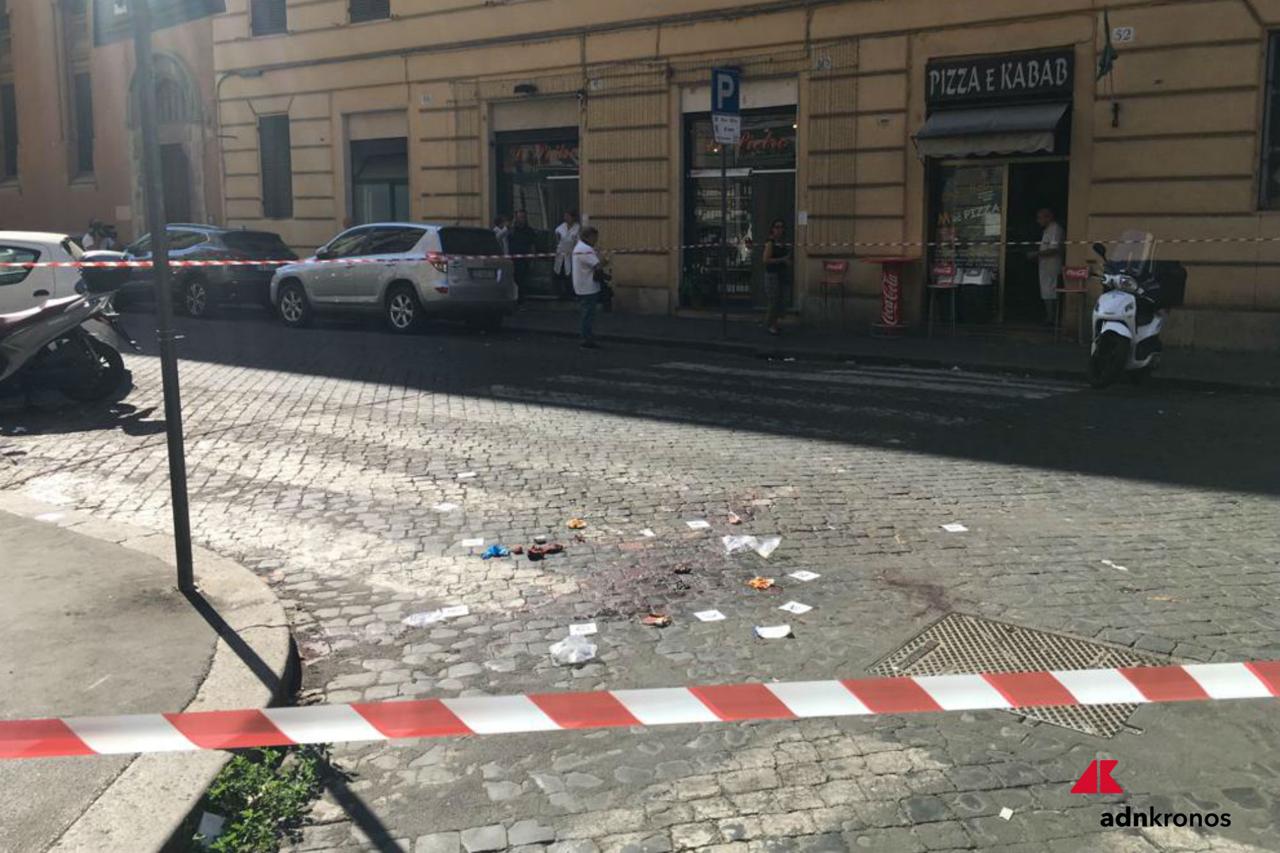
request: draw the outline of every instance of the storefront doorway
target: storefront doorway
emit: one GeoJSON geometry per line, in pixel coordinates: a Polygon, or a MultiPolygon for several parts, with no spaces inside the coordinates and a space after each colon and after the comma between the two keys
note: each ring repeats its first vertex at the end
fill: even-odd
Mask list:
{"type": "Polygon", "coordinates": [[[1059,160],[1049,162],[1037,161],[1014,162],[1007,165],[1008,215],[1005,230],[1005,284],[1001,297],[1001,319],[1005,324],[1030,325],[1042,323],[1045,314],[1039,289],[1039,260],[1028,257],[1042,237],[1042,229],[1037,225],[1036,214],[1042,207],[1052,210],[1058,222],[1064,225],[1067,221],[1069,163],[1059,160]]]}
{"type": "MultiPolygon", "coordinates": [[[[730,310],[755,311],[766,306],[761,255],[771,220],[783,219],[790,239],[794,239],[796,184],[796,110],[792,107],[744,111],[741,141],[729,153],[727,241],[729,248],[727,306],[730,310]]],[[[720,240],[721,216],[720,147],[715,143],[709,114],[690,114],[685,117],[685,160],[687,167],[684,197],[684,245],[682,268],[680,306],[686,308],[719,308],[719,251],[712,247],[720,240]]],[[[794,305],[794,287],[784,295],[784,305],[794,305]]]]}
{"type": "Polygon", "coordinates": [[[1035,218],[1041,208],[1052,209],[1057,221],[1066,227],[1075,61],[1074,47],[1029,52],[930,60],[926,67],[927,121],[913,136],[918,154],[926,161],[929,184],[929,276],[935,284],[959,283],[958,320],[967,324],[1043,325],[1044,319],[1036,251],[1043,232],[1035,218]]]}
{"type": "Polygon", "coordinates": [[[1003,160],[977,159],[936,162],[931,167],[931,269],[934,280],[953,279],[962,285],[959,303],[960,321],[967,324],[1001,323],[1015,325],[1038,325],[1045,315],[1039,292],[1038,261],[1028,256],[1043,235],[1035,219],[1040,208],[1050,208],[1060,223],[1067,223],[1069,163],[1061,158],[1003,160]]]}
{"type": "MultiPolygon", "coordinates": [[[[529,223],[536,233],[536,251],[543,254],[554,252],[556,247],[554,230],[562,222],[566,211],[579,211],[579,144],[577,127],[497,133],[495,137],[497,188],[496,212],[511,219],[519,209],[526,211],[529,223]]],[[[537,259],[517,269],[522,296],[558,296],[552,278],[553,260],[537,259]]]]}

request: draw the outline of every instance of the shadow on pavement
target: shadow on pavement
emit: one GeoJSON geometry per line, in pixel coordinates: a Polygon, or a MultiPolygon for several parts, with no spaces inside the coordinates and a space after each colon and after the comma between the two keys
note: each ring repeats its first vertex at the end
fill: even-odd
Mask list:
{"type": "MultiPolygon", "coordinates": [[[[198,592],[182,593],[190,604],[256,677],[278,698],[286,698],[292,691],[294,685],[283,684],[270,667],[254,650],[220,615],[213,604],[198,592]]],[[[328,761],[325,756],[325,784],[341,807],[379,851],[400,851],[390,831],[356,793],[349,788],[347,775],[328,761]]]]}
{"type": "Polygon", "coordinates": [[[256,652],[219,614],[213,604],[197,591],[182,593],[197,612],[265,687],[277,698],[284,698],[289,691],[275,674],[272,669],[256,652]]]}
{"type": "MultiPolygon", "coordinates": [[[[186,409],[200,403],[201,364],[244,368],[245,393],[270,392],[271,371],[291,377],[326,378],[378,386],[366,406],[418,391],[597,412],[640,420],[692,424],[1039,469],[1223,490],[1280,494],[1280,476],[1260,461],[1275,458],[1270,435],[1280,428],[1280,399],[1264,395],[1159,390],[1124,383],[1099,393],[1075,382],[980,373],[824,363],[790,363],[678,347],[611,345],[599,352],[582,352],[573,341],[526,331],[480,334],[452,324],[435,323],[420,335],[396,336],[380,330],[375,319],[338,324],[323,321],[313,328],[292,331],[274,322],[265,311],[248,309],[209,320],[179,319],[186,409]]],[[[40,422],[41,433],[95,428],[76,418],[40,422]]],[[[156,423],[123,417],[97,420],[122,429],[156,429],[156,423]]],[[[149,403],[160,398],[157,375],[144,392],[149,403]]],[[[240,379],[233,375],[204,380],[221,388],[240,379]]],[[[156,354],[154,341],[143,341],[148,356],[156,354]]],[[[244,426],[224,423],[208,432],[244,426]]],[[[189,437],[203,434],[193,425],[189,437]]]]}

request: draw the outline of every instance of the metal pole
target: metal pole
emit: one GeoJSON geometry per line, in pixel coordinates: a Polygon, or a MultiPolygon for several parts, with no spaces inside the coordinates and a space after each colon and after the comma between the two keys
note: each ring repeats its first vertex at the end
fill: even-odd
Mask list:
{"type": "Polygon", "coordinates": [[[720,298],[722,326],[722,339],[728,339],[728,322],[727,297],[728,289],[727,270],[728,198],[728,180],[727,176],[728,160],[728,145],[721,142],[720,147],[721,177],[721,223],[719,263],[720,269],[720,298]]]}
{"type": "Polygon", "coordinates": [[[178,369],[172,318],[172,299],[159,142],[155,110],[155,92],[151,32],[150,0],[130,0],[136,62],[136,93],[142,144],[141,161],[141,181],[151,247],[156,306],[157,336],[160,352],[173,517],[178,589],[187,594],[195,591],[178,369]]]}

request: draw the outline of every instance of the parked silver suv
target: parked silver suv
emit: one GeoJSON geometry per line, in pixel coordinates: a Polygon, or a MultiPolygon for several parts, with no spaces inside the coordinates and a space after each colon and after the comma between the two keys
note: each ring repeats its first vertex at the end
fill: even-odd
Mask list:
{"type": "Polygon", "coordinates": [[[494,232],[483,228],[402,223],[382,223],[356,227],[340,233],[306,260],[279,268],[270,284],[271,300],[281,320],[290,327],[307,326],[315,313],[382,313],[393,332],[404,333],[414,330],[426,315],[460,319],[482,328],[496,328],[517,305],[517,289],[511,260],[505,258],[494,232]]]}

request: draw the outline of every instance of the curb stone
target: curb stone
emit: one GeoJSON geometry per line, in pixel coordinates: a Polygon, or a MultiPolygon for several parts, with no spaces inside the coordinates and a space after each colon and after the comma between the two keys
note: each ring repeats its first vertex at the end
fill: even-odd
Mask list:
{"type": "MultiPolygon", "coordinates": [[[[107,850],[157,851],[181,847],[192,816],[212,780],[232,756],[226,751],[142,755],[135,758],[49,848],[49,853],[85,853],[107,850]]],[[[288,694],[298,666],[285,610],[267,584],[244,566],[196,545],[193,549],[196,581],[200,592],[216,606],[218,614],[258,656],[276,677],[276,690],[271,690],[249,669],[223,638],[217,641],[208,671],[192,702],[183,710],[191,712],[226,708],[271,706],[288,694]]],[[[0,510],[28,518],[56,514],[60,517],[49,523],[161,559],[174,566],[174,545],[171,536],[116,522],[105,522],[83,513],[8,492],[0,495],[0,510]]]]}

